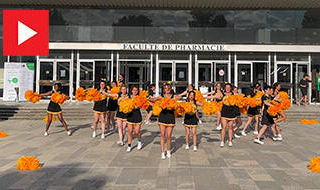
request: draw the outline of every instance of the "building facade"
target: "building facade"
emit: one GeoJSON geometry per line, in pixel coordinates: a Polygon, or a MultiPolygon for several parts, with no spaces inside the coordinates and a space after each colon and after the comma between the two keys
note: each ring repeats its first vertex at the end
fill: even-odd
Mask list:
{"type": "MultiPolygon", "coordinates": [[[[73,96],[77,87],[92,87],[100,78],[105,78],[110,81],[117,80],[119,73],[124,74],[125,80],[129,85],[138,85],[142,88],[146,88],[149,83],[156,83],[158,93],[163,81],[172,81],[174,87],[177,92],[185,91],[187,84],[194,84],[196,88],[205,87],[211,88],[216,82],[231,82],[237,86],[243,91],[257,81],[263,85],[281,82],[283,88],[288,91],[291,97],[296,100],[301,96],[298,84],[303,75],[307,73],[311,75],[313,81],[310,85],[309,97],[312,102],[318,102],[320,98],[317,88],[317,77],[320,73],[320,6],[316,4],[304,5],[296,4],[290,7],[290,3],[286,4],[262,6],[250,7],[247,0],[247,6],[240,7],[232,4],[223,7],[205,6],[194,4],[194,8],[178,4],[165,7],[148,6],[138,3],[134,6],[107,5],[105,0],[102,8],[98,8],[94,5],[63,6],[58,4],[52,8],[48,5],[38,7],[25,3],[24,9],[50,9],[49,57],[26,57],[16,56],[0,57],[0,90],[2,86],[3,62],[34,62],[36,66],[34,86],[36,91],[43,92],[52,89],[52,84],[56,81],[62,82],[66,93],[73,96]]],[[[17,4],[13,5],[7,2],[2,9],[21,9],[21,5],[17,4]]],[[[0,39],[2,42],[2,26],[0,30],[0,39]]],[[[2,14],[0,24],[2,25],[2,14]]]]}

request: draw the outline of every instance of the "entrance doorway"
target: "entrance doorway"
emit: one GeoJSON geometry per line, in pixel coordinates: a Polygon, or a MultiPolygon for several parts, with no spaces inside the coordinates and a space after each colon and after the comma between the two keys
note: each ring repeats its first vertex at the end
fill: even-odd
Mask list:
{"type": "Polygon", "coordinates": [[[198,75],[196,78],[196,84],[198,80],[198,86],[204,88],[202,87],[208,88],[208,91],[213,90],[214,86],[214,84],[218,82],[223,83],[228,81],[229,74],[228,69],[228,62],[226,61],[219,61],[209,60],[203,61],[205,60],[199,60],[198,63],[198,75]]]}
{"type": "Polygon", "coordinates": [[[37,77],[40,81],[36,84],[36,88],[38,92],[42,93],[47,92],[51,90],[53,90],[53,84],[56,82],[61,82],[63,87],[62,92],[68,95],[72,95],[72,83],[70,84],[70,80],[72,82],[71,73],[72,69],[71,59],[39,59],[39,68],[37,68],[37,77]]]}
{"type": "Polygon", "coordinates": [[[277,62],[275,66],[276,76],[275,81],[280,82],[283,90],[288,92],[292,100],[296,103],[302,95],[300,89],[299,85],[300,81],[303,77],[304,74],[309,73],[308,64],[310,63],[306,62],[277,62]]]}
{"type": "Polygon", "coordinates": [[[125,81],[128,85],[129,90],[133,84],[140,88],[145,89],[150,85],[150,60],[119,60],[120,68],[120,73],[124,74],[125,80],[125,81]]]}
{"type": "Polygon", "coordinates": [[[161,87],[163,83],[170,81],[172,82],[173,89],[174,89],[177,94],[184,92],[187,88],[188,82],[189,76],[188,78],[189,72],[189,67],[188,69],[189,64],[189,60],[159,60],[160,70],[160,78],[159,82],[160,84],[159,86],[161,87]]]}
{"type": "Polygon", "coordinates": [[[268,62],[262,61],[237,61],[237,74],[238,84],[237,84],[242,93],[246,94],[250,93],[255,83],[259,83],[263,90],[264,86],[268,83],[267,73],[268,69],[268,62]]]}

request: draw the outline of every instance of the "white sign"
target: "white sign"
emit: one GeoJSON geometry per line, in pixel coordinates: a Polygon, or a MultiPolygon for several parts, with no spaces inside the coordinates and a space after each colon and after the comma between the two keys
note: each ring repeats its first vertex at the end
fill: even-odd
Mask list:
{"type": "Polygon", "coordinates": [[[223,69],[220,69],[219,71],[219,75],[222,76],[224,76],[225,73],[223,69]]]}
{"type": "Polygon", "coordinates": [[[17,98],[17,94],[15,90],[15,88],[19,87],[19,74],[20,64],[12,63],[4,63],[4,85],[3,100],[6,101],[15,101],[17,98]]]}
{"type": "Polygon", "coordinates": [[[19,101],[26,101],[25,96],[25,92],[28,90],[33,90],[34,74],[34,63],[21,63],[21,67],[19,71],[19,101]]]}
{"type": "Polygon", "coordinates": [[[121,50],[131,50],[150,51],[223,51],[225,50],[225,46],[224,45],[208,44],[142,44],[129,43],[125,44],[122,44],[121,50]]]}
{"type": "Polygon", "coordinates": [[[6,62],[4,65],[4,89],[3,100],[6,101],[13,101],[17,100],[17,93],[14,88],[19,88],[19,100],[25,101],[25,99],[24,95],[26,90],[33,90],[34,70],[34,63],[14,63],[10,62],[10,63],[6,62]]]}

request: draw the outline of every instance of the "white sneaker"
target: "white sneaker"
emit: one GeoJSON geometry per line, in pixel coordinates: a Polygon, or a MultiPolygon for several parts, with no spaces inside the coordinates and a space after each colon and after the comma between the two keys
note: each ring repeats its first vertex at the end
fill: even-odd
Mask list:
{"type": "Polygon", "coordinates": [[[166,159],[165,152],[162,152],[161,155],[161,159],[166,159]]]}
{"type": "Polygon", "coordinates": [[[71,131],[67,131],[67,135],[70,136],[71,136],[71,131]]]}
{"type": "Polygon", "coordinates": [[[254,141],[255,143],[263,145],[265,143],[259,139],[255,138],[257,139],[254,139],[254,141]]]}
{"type": "Polygon", "coordinates": [[[241,131],[241,135],[243,136],[247,136],[247,134],[243,131],[241,131]]]}
{"type": "Polygon", "coordinates": [[[197,150],[197,146],[193,146],[193,151],[196,152],[197,150]]]}
{"type": "Polygon", "coordinates": [[[278,141],[277,136],[273,137],[272,138],[273,141],[277,141],[277,139],[278,141]]]}
{"type": "Polygon", "coordinates": [[[95,138],[96,136],[96,131],[93,131],[92,138],[95,138]]]}
{"type": "Polygon", "coordinates": [[[117,143],[119,146],[123,146],[124,145],[123,141],[117,141],[117,143]]]}
{"type": "Polygon", "coordinates": [[[141,141],[138,141],[137,148],[137,150],[140,150],[142,148],[142,144],[141,141]]]}
{"type": "Polygon", "coordinates": [[[240,138],[240,136],[236,134],[234,134],[235,139],[236,138],[240,138]]]}
{"type": "Polygon", "coordinates": [[[278,141],[282,141],[283,140],[282,136],[278,136],[276,137],[278,141]]]}
{"type": "Polygon", "coordinates": [[[221,124],[218,125],[220,126],[217,126],[216,130],[221,130],[222,128],[221,124]]]}
{"type": "Polygon", "coordinates": [[[131,146],[128,146],[126,151],[129,152],[131,152],[131,148],[132,150],[131,146]]]}
{"type": "Polygon", "coordinates": [[[147,126],[150,122],[151,121],[145,121],[145,123],[147,126]]]}
{"type": "Polygon", "coordinates": [[[186,145],[185,148],[187,150],[189,150],[189,145],[186,145]]]}
{"type": "Polygon", "coordinates": [[[105,134],[101,134],[101,139],[104,139],[105,138],[105,134]]]}
{"type": "Polygon", "coordinates": [[[223,140],[220,144],[220,147],[224,147],[224,143],[223,140]]]}
{"type": "Polygon", "coordinates": [[[199,124],[202,124],[202,122],[203,121],[199,120],[199,124]]]}
{"type": "Polygon", "coordinates": [[[254,131],[253,133],[254,135],[258,135],[258,131],[254,131]]]}
{"type": "Polygon", "coordinates": [[[45,131],[44,136],[48,136],[49,135],[47,131],[45,131]]]}
{"type": "Polygon", "coordinates": [[[234,144],[230,141],[228,144],[229,147],[232,147],[233,145],[234,144]]]}
{"type": "Polygon", "coordinates": [[[167,151],[167,157],[169,158],[173,157],[172,156],[170,151],[167,151]]]}

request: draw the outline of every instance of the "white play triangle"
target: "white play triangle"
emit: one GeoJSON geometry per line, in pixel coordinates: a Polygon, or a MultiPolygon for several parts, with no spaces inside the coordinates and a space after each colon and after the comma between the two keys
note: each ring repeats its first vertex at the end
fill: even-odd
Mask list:
{"type": "Polygon", "coordinates": [[[22,44],[24,42],[32,37],[37,34],[37,32],[33,30],[29,27],[22,23],[23,22],[18,21],[18,45],[22,44]]]}

